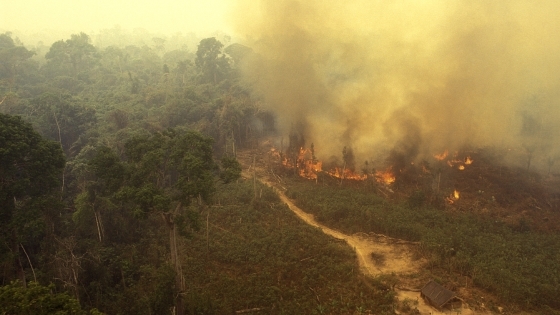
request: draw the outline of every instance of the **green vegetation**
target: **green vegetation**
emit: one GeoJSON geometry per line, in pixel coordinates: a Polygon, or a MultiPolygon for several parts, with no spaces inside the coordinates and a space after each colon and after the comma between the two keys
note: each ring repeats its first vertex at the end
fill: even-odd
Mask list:
{"type": "Polygon", "coordinates": [[[153,45],[95,47],[87,34],[81,33],[59,41],[41,52],[27,49],[8,33],[0,35],[0,242],[0,281],[0,314],[97,314],[230,314],[238,310],[257,309],[266,314],[359,314],[367,311],[379,314],[391,314],[394,294],[382,281],[362,277],[352,249],[299,222],[270,189],[240,180],[241,166],[236,158],[237,150],[254,146],[262,136],[274,131],[274,115],[261,109],[260,100],[251,98],[251,90],[241,83],[237,67],[252,50],[239,44],[226,47],[216,38],[202,39],[195,53],[186,48],[166,50],[163,38],[153,38],[153,45]]]}
{"type": "Polygon", "coordinates": [[[242,181],[238,183],[219,184],[215,199],[217,204],[207,209],[203,214],[208,223],[208,231],[204,228],[187,240],[188,246],[183,246],[184,270],[188,283],[189,314],[228,314],[238,310],[260,308],[267,314],[357,314],[359,309],[368,310],[375,314],[390,313],[394,293],[378,281],[366,278],[360,275],[355,254],[346,244],[326,236],[320,231],[307,225],[294,216],[288,208],[281,203],[273,191],[269,187],[257,186],[260,198],[254,199],[253,181],[242,181]]]}
{"type": "Polygon", "coordinates": [[[301,180],[292,180],[289,184],[288,196],[295,199],[298,205],[314,215],[319,222],[347,233],[366,232],[375,232],[412,241],[420,241],[420,253],[428,259],[430,268],[437,269],[441,272],[455,272],[461,275],[470,277],[476,285],[492,292],[507,302],[516,303],[528,308],[548,306],[556,309],[560,308],[559,300],[555,297],[560,294],[560,236],[554,233],[544,233],[528,230],[522,226],[512,227],[487,215],[473,214],[465,212],[451,212],[429,206],[417,206],[418,193],[412,196],[407,202],[397,203],[390,202],[372,192],[370,187],[342,187],[338,185],[313,185],[301,180]]]}
{"type": "Polygon", "coordinates": [[[35,282],[29,282],[25,288],[20,282],[16,281],[4,286],[0,287],[0,311],[2,314],[25,315],[29,314],[40,315],[60,314],[61,315],[100,315],[103,314],[94,309],[88,312],[82,310],[78,301],[72,298],[66,293],[52,293],[55,288],[52,284],[47,287],[42,286],[35,282]]]}
{"type": "MultiPolygon", "coordinates": [[[[8,33],[0,35],[0,243],[0,313],[45,313],[76,314],[103,312],[109,314],[229,314],[241,310],[253,310],[268,314],[393,314],[394,279],[370,279],[361,275],[351,248],[298,221],[270,189],[241,179],[241,166],[236,158],[239,149],[254,148],[263,137],[275,132],[275,114],[262,109],[262,102],[240,78],[238,67],[252,49],[238,44],[225,46],[218,38],[202,39],[192,52],[188,47],[166,49],[166,40],[159,38],[137,45],[94,46],[86,33],[76,34],[42,49],[27,49],[8,33]]],[[[468,276],[477,285],[526,308],[560,309],[560,237],[552,233],[535,232],[524,220],[515,227],[484,215],[447,211],[426,206],[426,195],[419,190],[402,203],[390,202],[372,192],[371,183],[352,185],[350,180],[329,187],[291,179],[288,195],[325,225],[350,233],[371,231],[422,243],[418,253],[427,258],[432,272],[443,277],[468,276]]],[[[286,156],[294,162],[304,141],[295,124],[286,156]]],[[[351,148],[343,148],[344,167],[356,167],[351,148]]],[[[380,266],[386,262],[384,256],[375,253],[370,256],[380,266]]]]}

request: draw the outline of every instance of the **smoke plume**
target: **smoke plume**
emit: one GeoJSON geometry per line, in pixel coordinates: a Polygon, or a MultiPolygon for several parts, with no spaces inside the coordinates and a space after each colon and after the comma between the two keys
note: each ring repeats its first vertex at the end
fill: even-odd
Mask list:
{"type": "Polygon", "coordinates": [[[286,134],[294,123],[305,124],[307,144],[314,143],[318,158],[341,154],[342,147],[352,147],[357,161],[372,160],[381,161],[397,150],[416,158],[424,158],[447,149],[451,152],[465,146],[480,147],[492,146],[530,152],[535,160],[550,161],[560,156],[560,103],[560,21],[557,17],[560,7],[560,1],[390,1],[263,0],[238,2],[234,20],[236,30],[255,51],[244,70],[245,78],[264,101],[264,106],[277,113],[279,124],[286,134]]]}

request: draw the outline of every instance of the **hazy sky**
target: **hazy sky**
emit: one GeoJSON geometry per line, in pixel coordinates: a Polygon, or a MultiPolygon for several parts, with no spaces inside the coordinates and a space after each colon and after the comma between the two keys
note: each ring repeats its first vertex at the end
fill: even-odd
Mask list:
{"type": "Polygon", "coordinates": [[[225,16],[229,9],[229,1],[223,0],[121,0],[0,0],[0,29],[25,32],[29,31],[42,32],[50,30],[79,32],[83,31],[87,33],[104,29],[113,28],[116,24],[126,29],[143,28],[151,32],[159,32],[169,34],[194,32],[200,35],[218,30],[229,32],[225,16]]]}
{"type": "Polygon", "coordinates": [[[451,152],[466,147],[506,147],[520,153],[519,166],[530,151],[536,157],[532,160],[546,166],[547,161],[560,159],[560,30],[560,0],[541,1],[433,0],[418,1],[396,0],[355,0],[344,2],[336,0],[246,0],[238,12],[237,31],[254,39],[249,45],[257,52],[245,71],[256,92],[267,101],[262,104],[278,113],[278,121],[286,134],[299,122],[307,144],[314,143],[315,153],[320,159],[341,155],[343,146],[352,147],[358,162],[368,159],[381,161],[393,151],[410,159],[419,158],[433,159],[432,155],[447,150],[451,152]]]}

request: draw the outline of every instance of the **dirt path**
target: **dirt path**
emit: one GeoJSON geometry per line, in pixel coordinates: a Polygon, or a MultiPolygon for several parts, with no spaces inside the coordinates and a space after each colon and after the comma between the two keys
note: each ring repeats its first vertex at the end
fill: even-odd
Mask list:
{"type": "MultiPolygon", "coordinates": [[[[365,234],[348,235],[330,228],[319,223],[314,219],[313,215],[305,212],[294,204],[295,203],[284,194],[283,188],[269,180],[266,176],[263,169],[258,167],[254,170],[246,167],[252,163],[242,163],[244,166],[243,177],[248,178],[255,176],[262,183],[273,188],[284,203],[301,219],[306,223],[320,229],[326,234],[338,239],[345,240],[355,251],[358,257],[360,267],[363,273],[368,275],[375,276],[383,274],[390,274],[394,273],[398,276],[404,276],[418,272],[421,267],[425,262],[421,260],[414,260],[410,248],[411,245],[399,240],[377,235],[372,236],[365,234]],[[374,260],[374,257],[379,258],[374,260]]],[[[460,310],[447,311],[441,312],[427,304],[425,302],[418,291],[404,290],[396,290],[400,302],[408,300],[412,308],[417,308],[421,315],[436,314],[488,315],[492,312],[476,311],[471,310],[465,302],[460,310]]]]}
{"type": "Polygon", "coordinates": [[[366,235],[347,235],[320,224],[314,219],[313,215],[305,212],[298,207],[280,191],[275,189],[280,198],[298,217],[311,226],[318,227],[326,234],[345,241],[355,250],[357,255],[363,272],[367,274],[374,275],[396,273],[412,273],[417,271],[415,265],[406,245],[392,245],[376,242],[366,235]],[[371,258],[371,253],[377,253],[385,261],[377,263],[371,258]]]}
{"type": "MultiPolygon", "coordinates": [[[[298,217],[311,226],[318,227],[326,234],[338,239],[345,240],[356,252],[362,272],[374,276],[394,273],[398,275],[410,274],[419,271],[417,266],[422,265],[423,261],[414,261],[407,244],[398,244],[384,243],[374,240],[366,235],[347,235],[322,225],[315,220],[312,214],[307,213],[298,207],[282,192],[278,189],[275,189],[280,198],[298,217]],[[376,263],[371,257],[372,252],[385,259],[383,263],[376,263]]],[[[412,308],[416,307],[421,314],[457,314],[457,310],[441,312],[425,303],[421,297],[419,292],[400,290],[396,290],[400,301],[411,300],[412,308]]],[[[464,304],[459,314],[492,314],[485,312],[475,312],[467,307],[469,306],[464,304]]],[[[261,181],[270,186],[269,182],[261,181]]]]}

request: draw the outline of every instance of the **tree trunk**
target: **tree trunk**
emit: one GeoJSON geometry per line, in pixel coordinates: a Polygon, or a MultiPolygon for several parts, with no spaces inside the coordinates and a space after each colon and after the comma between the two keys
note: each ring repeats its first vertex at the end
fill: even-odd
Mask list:
{"type": "Polygon", "coordinates": [[[179,211],[182,206],[180,202],[173,213],[164,213],[163,216],[169,230],[170,252],[170,264],[174,267],[175,273],[175,286],[178,294],[175,300],[175,314],[180,315],[184,314],[184,303],[181,295],[185,290],[185,282],[183,277],[181,264],[179,258],[178,252],[176,230],[176,226],[174,222],[174,217],[179,211]]]}
{"type": "Polygon", "coordinates": [[[103,238],[103,228],[102,226],[100,214],[94,209],[94,215],[96,222],[97,230],[98,234],[99,242],[102,242],[103,238]]]}
{"type": "Polygon", "coordinates": [[[14,228],[12,232],[12,250],[16,259],[15,263],[16,263],[15,269],[17,270],[17,275],[19,279],[25,288],[27,283],[26,282],[25,272],[23,266],[21,262],[19,247],[19,245],[17,241],[18,237],[17,233],[14,228]]]}

